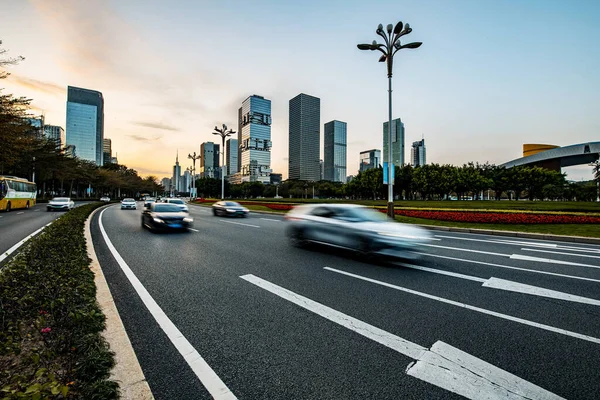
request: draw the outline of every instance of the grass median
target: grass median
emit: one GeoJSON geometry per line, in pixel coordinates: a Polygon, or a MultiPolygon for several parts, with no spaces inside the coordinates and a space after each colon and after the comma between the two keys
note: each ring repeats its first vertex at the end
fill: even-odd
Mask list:
{"type": "Polygon", "coordinates": [[[115,362],[114,357],[101,333],[105,326],[105,318],[96,301],[96,289],[83,233],[85,221],[93,210],[103,204],[93,203],[75,208],[59,218],[21,248],[19,254],[6,264],[0,273],[0,381],[2,385],[0,391],[2,399],[114,399],[119,397],[118,383],[108,379],[115,362]]]}

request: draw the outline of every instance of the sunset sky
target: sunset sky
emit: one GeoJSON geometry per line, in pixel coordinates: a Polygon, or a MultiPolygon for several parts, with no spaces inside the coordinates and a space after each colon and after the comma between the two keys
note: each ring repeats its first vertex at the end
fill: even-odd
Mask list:
{"type": "MultiPolygon", "coordinates": [[[[460,165],[470,161],[502,163],[521,156],[523,143],[566,145],[600,140],[600,1],[514,0],[455,0],[327,1],[249,0],[192,1],[124,0],[120,1],[2,0],[0,7],[0,39],[11,56],[23,55],[27,60],[9,69],[12,75],[0,84],[7,92],[32,98],[36,113],[44,112],[47,124],[65,126],[67,84],[103,92],[105,103],[105,138],[110,138],[120,163],[139,171],[143,175],[170,176],[177,149],[183,169],[192,163],[182,156],[199,149],[200,143],[217,139],[211,133],[214,126],[224,123],[237,130],[237,110],[245,98],[255,93],[272,100],[272,169],[288,177],[288,101],[301,92],[321,98],[321,136],[324,123],[335,119],[348,122],[348,175],[356,173],[360,151],[382,147],[382,124],[387,118],[387,82],[384,63],[378,63],[376,52],[360,52],[355,44],[379,39],[374,32],[379,23],[409,22],[413,30],[406,41],[423,41],[422,48],[397,53],[394,70],[393,115],[405,121],[406,162],[410,160],[410,144],[425,136],[428,162],[460,165]]],[[[565,168],[570,180],[592,179],[590,166],[565,168]]]]}

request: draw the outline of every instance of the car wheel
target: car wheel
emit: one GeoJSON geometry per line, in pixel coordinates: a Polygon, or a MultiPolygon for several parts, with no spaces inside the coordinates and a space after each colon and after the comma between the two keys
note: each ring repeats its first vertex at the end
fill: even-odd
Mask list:
{"type": "Polygon", "coordinates": [[[142,217],[141,222],[141,227],[144,229],[146,229],[146,226],[142,217]]]}
{"type": "Polygon", "coordinates": [[[213,215],[216,216],[217,216],[217,210],[213,208],[212,212],[213,210],[213,215]]]}
{"type": "Polygon", "coordinates": [[[370,241],[366,238],[362,237],[358,237],[357,240],[357,247],[358,251],[362,257],[363,257],[367,260],[371,260],[374,258],[374,254],[372,246],[370,241]]]}
{"type": "Polygon", "coordinates": [[[6,212],[10,212],[11,210],[11,203],[9,202],[7,203],[6,212]]]}
{"type": "Polygon", "coordinates": [[[289,239],[292,246],[300,248],[305,247],[307,243],[303,230],[299,228],[291,228],[289,232],[289,239]]]}

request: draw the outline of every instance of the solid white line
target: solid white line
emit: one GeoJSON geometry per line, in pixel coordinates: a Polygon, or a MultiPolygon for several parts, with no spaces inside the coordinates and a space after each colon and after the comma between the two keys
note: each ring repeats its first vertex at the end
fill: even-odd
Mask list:
{"type": "Polygon", "coordinates": [[[459,258],[433,254],[421,252],[415,252],[415,254],[432,257],[465,262],[467,263],[478,264],[488,266],[515,270],[535,273],[554,276],[587,281],[600,283],[600,280],[596,279],[562,274],[530,269],[505,265],[484,262],[459,258]]]}
{"type": "Polygon", "coordinates": [[[596,306],[600,306],[600,300],[593,299],[548,289],[507,280],[506,280],[493,277],[488,280],[481,286],[497,289],[533,295],[543,297],[594,305],[596,306]]]}
{"type": "Polygon", "coordinates": [[[249,224],[242,223],[230,221],[223,220],[219,220],[219,221],[227,223],[239,225],[251,227],[258,228],[260,228],[260,226],[249,224]]]}
{"type": "Polygon", "coordinates": [[[53,222],[50,222],[26,237],[13,246],[7,250],[4,254],[0,255],[0,263],[9,256],[21,246],[31,238],[36,235],[53,222]]]}
{"type": "Polygon", "coordinates": [[[600,256],[599,256],[584,254],[569,253],[563,252],[553,251],[547,250],[535,249],[521,248],[522,251],[526,251],[539,252],[554,254],[564,255],[581,257],[592,258],[600,259],[600,256]]]}
{"type": "Polygon", "coordinates": [[[41,211],[39,209],[35,209],[34,212],[36,212],[41,211]]]}
{"type": "Polygon", "coordinates": [[[600,345],[600,339],[586,335],[562,329],[512,316],[474,306],[421,292],[380,281],[362,276],[343,271],[328,267],[324,267],[325,270],[331,271],[358,279],[412,294],[433,300],[452,305],[489,315],[499,318],[515,322],[560,334],[595,343],[600,345]]]}
{"type": "Polygon", "coordinates": [[[420,266],[409,264],[400,264],[402,267],[414,269],[433,273],[450,276],[483,283],[487,281],[487,279],[453,272],[436,269],[420,266]]]}
{"type": "Polygon", "coordinates": [[[24,214],[24,212],[17,212],[17,216],[18,215],[24,214]]]}
{"type": "Polygon", "coordinates": [[[100,230],[107,245],[113,256],[148,309],[154,318],[194,372],[211,395],[216,399],[237,399],[233,394],[179,330],[152,297],[123,259],[111,242],[103,226],[102,218],[106,208],[100,214],[98,221],[100,230]]]}
{"type": "Polygon", "coordinates": [[[282,220],[267,218],[261,218],[259,219],[264,220],[276,222],[282,222],[282,220]]]}
{"type": "Polygon", "coordinates": [[[512,259],[539,262],[555,264],[575,266],[580,266],[584,267],[600,269],[600,266],[571,262],[551,259],[545,258],[541,258],[517,254],[513,254],[509,257],[512,259]]]}
{"type": "Polygon", "coordinates": [[[513,245],[526,245],[546,247],[555,248],[559,245],[556,244],[546,243],[529,242],[509,240],[495,239],[481,239],[460,237],[440,235],[435,235],[435,237],[458,240],[479,242],[488,243],[500,244],[513,245]]]}
{"type": "Polygon", "coordinates": [[[188,228],[188,229],[193,231],[196,232],[201,232],[199,230],[192,228],[188,228]]]}
{"type": "Polygon", "coordinates": [[[499,253],[491,252],[476,250],[462,248],[458,248],[445,246],[436,245],[428,244],[423,244],[421,245],[436,248],[452,250],[468,252],[476,253],[481,254],[491,255],[504,257],[508,257],[511,255],[507,254],[503,254],[499,253]]]}
{"type": "Polygon", "coordinates": [[[471,355],[440,341],[436,342],[430,350],[407,340],[371,325],[253,275],[249,274],[239,277],[286,300],[350,330],[418,361],[409,365],[406,370],[407,374],[473,400],[486,399],[511,399],[518,400],[545,399],[552,400],[561,398],[537,386],[471,355]]]}
{"type": "Polygon", "coordinates": [[[418,359],[427,349],[417,344],[411,342],[378,328],[319,303],[286,289],[255,276],[250,274],[239,277],[282,298],[289,301],[322,317],[344,327],[413,359],[418,359]]]}

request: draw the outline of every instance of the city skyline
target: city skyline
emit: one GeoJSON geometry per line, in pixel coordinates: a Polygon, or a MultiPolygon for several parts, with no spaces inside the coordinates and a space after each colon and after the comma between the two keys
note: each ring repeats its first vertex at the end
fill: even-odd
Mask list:
{"type": "MultiPolygon", "coordinates": [[[[204,6],[187,3],[172,8],[158,2],[145,2],[142,13],[139,2],[70,2],[14,1],[4,7],[14,17],[6,21],[2,39],[11,56],[24,55],[27,60],[8,69],[13,75],[3,82],[7,92],[32,98],[35,112],[46,114],[46,124],[65,126],[65,97],[68,84],[102,91],[105,99],[105,135],[113,140],[113,148],[119,151],[119,161],[145,175],[168,176],[173,161],[168,155],[178,148],[185,152],[197,151],[201,143],[210,140],[212,127],[223,122],[234,125],[240,102],[254,92],[272,100],[272,170],[287,175],[288,122],[287,101],[301,91],[321,98],[323,120],[344,119],[352,128],[348,135],[348,175],[358,170],[359,159],[354,155],[367,148],[381,149],[381,121],[387,118],[387,98],[384,66],[357,50],[355,44],[372,41],[377,23],[409,22],[414,29],[410,40],[425,42],[420,49],[398,56],[394,70],[393,112],[406,123],[408,144],[427,134],[429,140],[428,163],[461,165],[470,161],[500,164],[520,157],[523,143],[547,143],[561,146],[594,141],[600,126],[594,112],[600,103],[599,78],[592,67],[600,62],[600,52],[592,39],[600,35],[600,28],[593,23],[600,13],[600,5],[585,1],[574,7],[559,3],[506,1],[499,5],[460,0],[449,5],[439,1],[377,2],[378,7],[362,3],[343,8],[339,2],[313,4],[314,12],[305,11],[310,7],[266,1],[271,6],[260,9],[263,23],[257,30],[249,29],[251,19],[230,13],[237,3],[232,0],[204,6]],[[215,64],[222,49],[209,38],[224,17],[236,27],[223,38],[235,38],[243,31],[247,40],[269,41],[269,51],[246,55],[242,67],[239,63],[215,64]],[[163,49],[159,55],[140,41],[141,37],[163,49]],[[505,21],[511,21],[511,29],[504,33],[497,28],[505,21]],[[185,52],[188,46],[202,48],[202,52],[185,52]],[[569,26],[568,30],[556,32],[555,26],[569,26]],[[383,11],[389,3],[393,12],[383,11]],[[336,41],[334,49],[327,42],[336,41]],[[339,22],[331,26],[331,18],[339,22]]],[[[580,166],[565,169],[570,179],[591,178],[590,167],[580,166]]]]}

